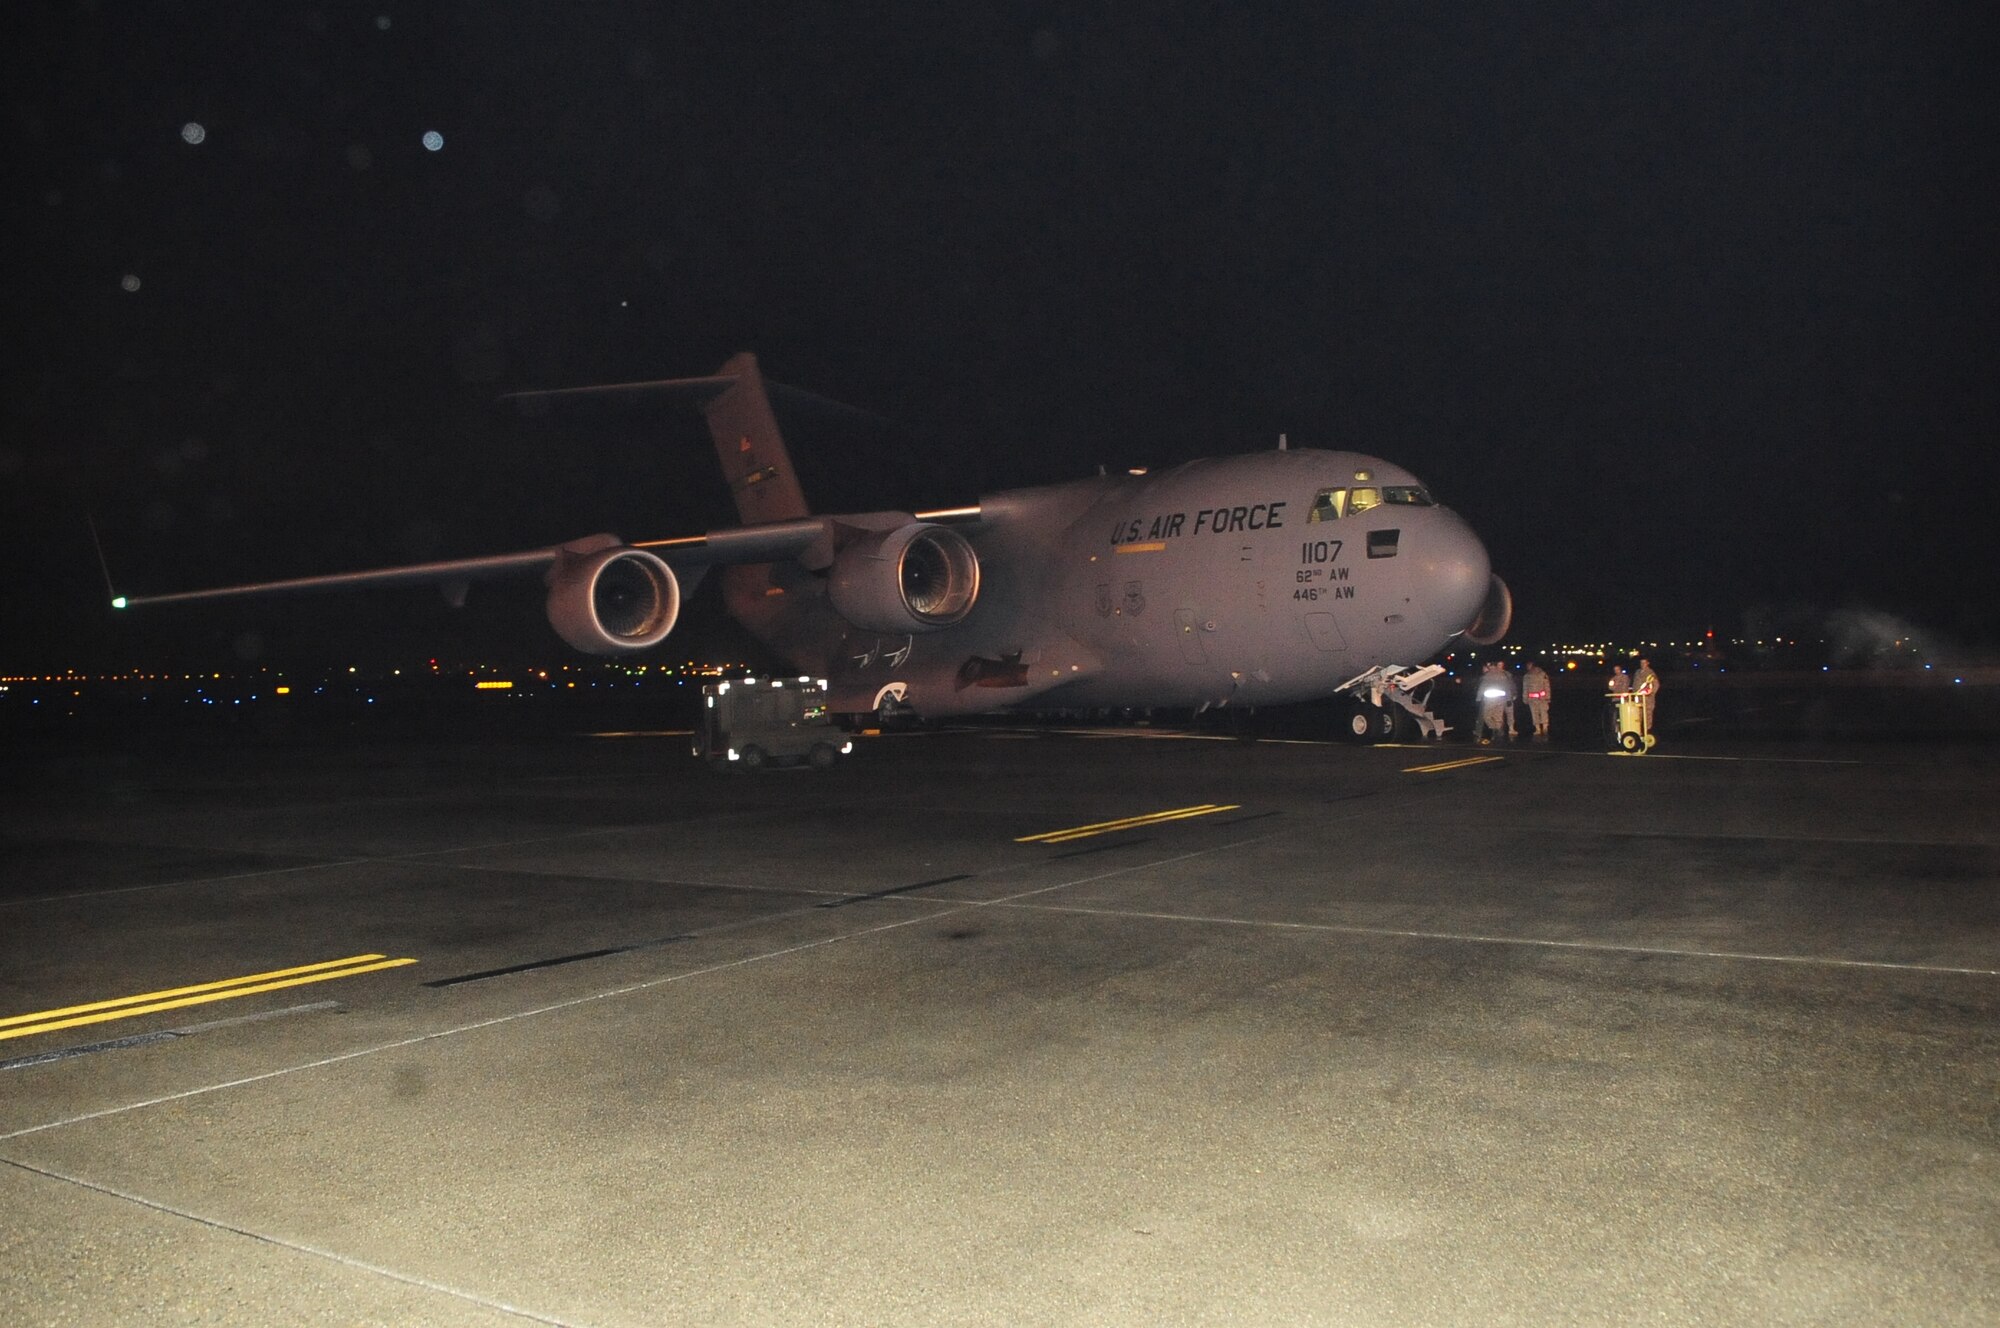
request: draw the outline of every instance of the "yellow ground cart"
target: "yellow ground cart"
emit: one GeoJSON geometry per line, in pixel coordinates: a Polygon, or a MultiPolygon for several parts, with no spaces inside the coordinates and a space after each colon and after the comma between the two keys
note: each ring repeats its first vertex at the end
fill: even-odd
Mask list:
{"type": "Polygon", "coordinates": [[[1612,693],[1607,696],[1613,740],[1618,751],[1625,754],[1642,755],[1654,748],[1656,740],[1647,723],[1645,695],[1633,692],[1612,693]]]}

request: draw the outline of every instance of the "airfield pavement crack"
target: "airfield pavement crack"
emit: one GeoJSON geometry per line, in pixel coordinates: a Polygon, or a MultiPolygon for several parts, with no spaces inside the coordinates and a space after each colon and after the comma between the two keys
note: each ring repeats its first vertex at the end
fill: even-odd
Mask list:
{"type": "Polygon", "coordinates": [[[258,1231],[126,1190],[15,1158],[0,1157],[2,1163],[58,1183],[63,1183],[228,1234],[289,1251],[323,1259],[347,1268],[452,1298],[530,1322],[565,1328],[581,1328],[576,1322],[532,1310],[389,1267],[354,1258],[331,1249],[258,1231]]]}
{"type": "MultiPolygon", "coordinates": [[[[991,900],[959,901],[915,915],[643,981],[331,1055],[304,1062],[80,1114],[0,1134],[0,1142],[239,1087],[451,1037],[779,959],[931,921],[957,913],[997,907],[1153,867],[1161,867],[1233,849],[1275,837],[1271,833],[1231,841],[1143,863],[1132,864],[991,900]]],[[[771,919],[818,908],[816,904],[764,917],[771,919]]],[[[987,874],[1020,869],[1017,864],[987,874]]]]}
{"type": "Polygon", "coordinates": [[[992,900],[992,904],[1051,914],[1068,914],[1289,931],[1377,937],[1478,945],[1532,947],[1592,953],[1623,954],[1907,972],[1951,976],[2000,977],[2000,969],[1819,956],[1711,950],[1528,937],[1249,918],[1054,904],[1020,904],[1012,900],[992,900]]]}

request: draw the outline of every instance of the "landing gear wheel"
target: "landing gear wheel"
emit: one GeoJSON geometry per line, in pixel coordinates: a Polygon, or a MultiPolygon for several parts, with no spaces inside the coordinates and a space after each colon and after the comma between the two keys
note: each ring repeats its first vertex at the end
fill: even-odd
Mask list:
{"type": "Polygon", "coordinates": [[[1355,743],[1369,744],[1387,741],[1395,736],[1396,718],[1394,710],[1387,706],[1376,706],[1365,700],[1352,701],[1346,727],[1346,737],[1355,743]]]}
{"type": "Polygon", "coordinates": [[[754,771],[763,769],[768,764],[768,757],[762,748],[754,745],[745,748],[741,754],[740,763],[746,769],[754,771]]]}
{"type": "Polygon", "coordinates": [[[814,770],[823,772],[833,769],[838,759],[838,752],[831,746],[824,743],[814,744],[808,754],[808,762],[814,770]]]}

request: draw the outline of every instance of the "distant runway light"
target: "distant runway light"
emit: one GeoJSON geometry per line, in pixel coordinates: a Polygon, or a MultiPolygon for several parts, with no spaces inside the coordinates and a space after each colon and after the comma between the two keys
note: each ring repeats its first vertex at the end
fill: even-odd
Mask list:
{"type": "Polygon", "coordinates": [[[443,135],[437,131],[433,130],[425,132],[422,138],[423,146],[428,150],[435,152],[440,150],[444,144],[443,135]]]}
{"type": "Polygon", "coordinates": [[[122,277],[120,284],[123,289],[128,292],[135,292],[139,290],[142,284],[140,278],[134,274],[128,273],[122,277]]]}
{"type": "Polygon", "coordinates": [[[205,128],[197,122],[188,122],[182,128],[181,135],[185,142],[191,145],[197,145],[203,142],[206,136],[205,128]]]}

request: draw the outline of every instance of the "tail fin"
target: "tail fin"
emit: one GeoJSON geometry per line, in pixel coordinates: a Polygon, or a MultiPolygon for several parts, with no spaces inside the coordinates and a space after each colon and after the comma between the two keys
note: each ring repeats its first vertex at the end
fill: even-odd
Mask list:
{"type": "Polygon", "coordinates": [[[574,398],[615,398],[657,393],[695,396],[709,424],[723,474],[731,490],[741,521],[746,525],[789,520],[811,515],[793,464],[771,409],[766,387],[754,355],[745,351],[730,358],[715,374],[707,377],[507,394],[504,399],[537,406],[574,398]]]}
{"type": "Polygon", "coordinates": [[[788,451],[775,420],[754,354],[742,352],[729,359],[714,376],[728,385],[703,404],[724,477],[731,488],[741,521],[747,525],[809,516],[809,510],[788,451]]]}

